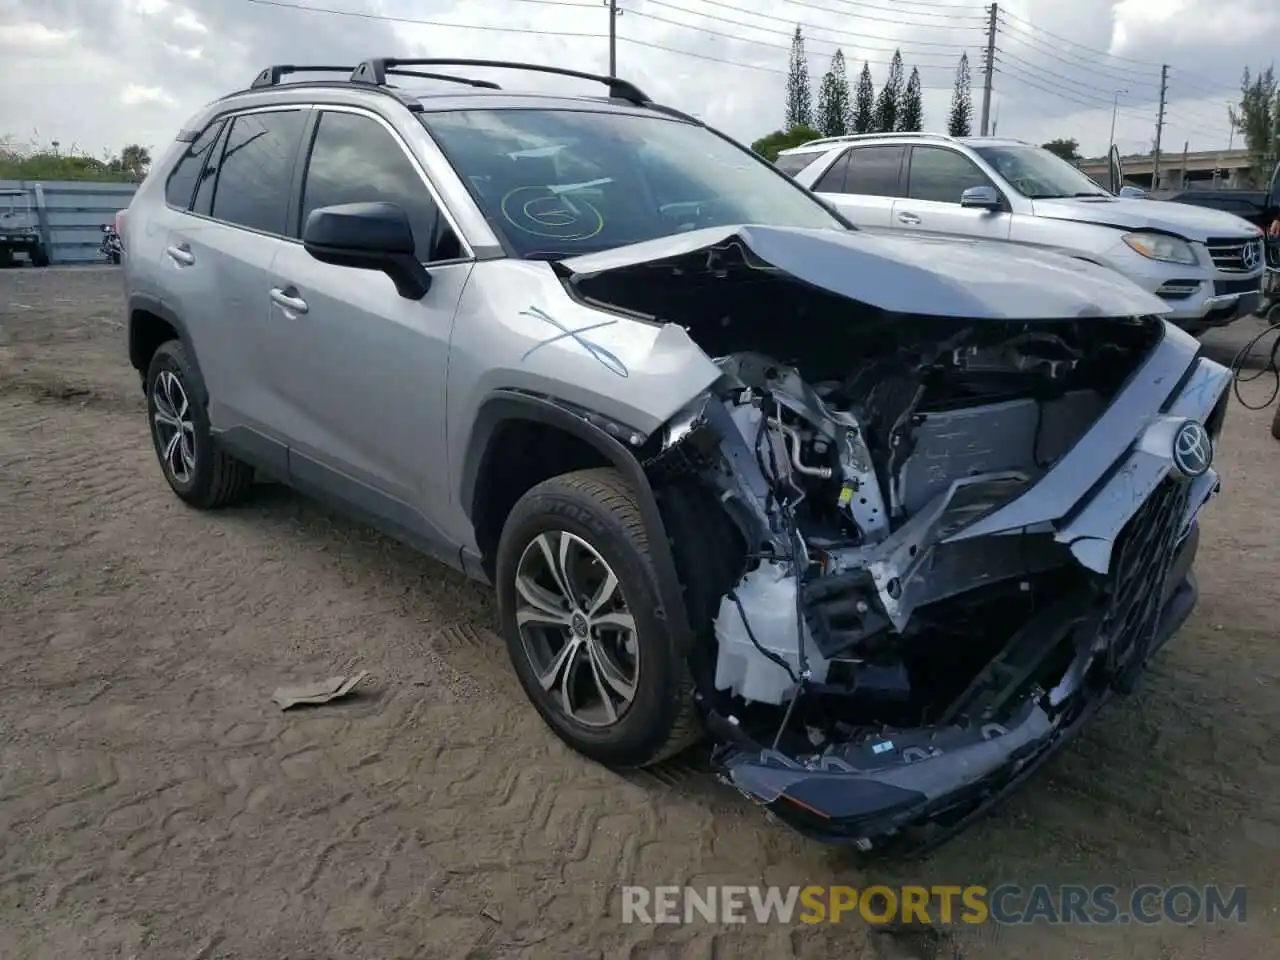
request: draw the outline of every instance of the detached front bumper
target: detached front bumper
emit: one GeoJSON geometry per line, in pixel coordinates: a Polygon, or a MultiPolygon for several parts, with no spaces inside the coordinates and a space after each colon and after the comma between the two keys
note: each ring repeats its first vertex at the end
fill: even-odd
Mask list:
{"type": "MultiPolygon", "coordinates": [[[[1069,743],[1113,694],[1130,686],[1117,678],[1100,680],[1089,677],[1052,717],[1043,704],[1050,696],[1025,701],[1005,724],[892,731],[843,751],[836,762],[824,757],[806,765],[748,740],[736,725],[714,715],[708,722],[721,745],[716,759],[723,778],[749,798],[766,806],[780,819],[813,839],[871,850],[886,847],[928,849],[956,834],[1019,786],[1043,761],[1069,743]]],[[[1169,573],[1158,624],[1139,670],[1181,629],[1197,601],[1197,587],[1192,569],[1199,538],[1198,526],[1193,526],[1181,543],[1169,573]]]]}

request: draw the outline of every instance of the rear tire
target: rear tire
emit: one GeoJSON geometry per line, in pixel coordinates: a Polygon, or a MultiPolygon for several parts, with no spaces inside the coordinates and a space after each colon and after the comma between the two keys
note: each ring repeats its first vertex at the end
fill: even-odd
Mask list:
{"type": "Polygon", "coordinates": [[[555,734],[573,749],[605,765],[624,769],[655,764],[679,752],[699,739],[690,672],[657,611],[661,601],[646,532],[635,494],[615,469],[590,469],[555,477],[532,488],[517,502],[504,526],[497,554],[496,580],[503,632],[515,672],[529,699],[555,734]],[[612,577],[617,589],[606,590],[612,577]]]}
{"type": "Polygon", "coordinates": [[[180,341],[172,340],[161,345],[153,355],[146,377],[147,408],[153,444],[165,478],[175,493],[187,503],[201,509],[213,509],[230,505],[242,499],[253,485],[254,469],[216,447],[211,434],[207,413],[196,389],[197,377],[180,341]]]}
{"type": "Polygon", "coordinates": [[[1271,434],[1273,438],[1280,440],[1280,407],[1278,405],[1271,424],[1271,434]]]}
{"type": "Polygon", "coordinates": [[[36,245],[30,249],[29,255],[32,265],[39,268],[47,267],[50,263],[50,259],[47,251],[43,245],[36,245]]]}

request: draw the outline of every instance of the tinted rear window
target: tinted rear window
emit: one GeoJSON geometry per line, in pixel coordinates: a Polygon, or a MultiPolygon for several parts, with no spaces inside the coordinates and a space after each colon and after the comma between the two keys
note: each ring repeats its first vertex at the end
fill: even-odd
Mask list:
{"type": "Polygon", "coordinates": [[[852,150],[844,184],[844,193],[874,196],[895,197],[899,195],[900,170],[905,150],[905,146],[886,146],[860,147],[852,150]]]}
{"type": "Polygon", "coordinates": [[[779,156],[775,162],[775,166],[781,171],[789,176],[794,176],[815,160],[819,154],[815,153],[804,153],[779,156]]]}
{"type": "Polygon", "coordinates": [[[170,205],[186,210],[191,203],[198,179],[210,150],[214,146],[224,123],[220,120],[207,127],[191,144],[171,173],[166,183],[166,200],[170,205]]]}
{"type": "Polygon", "coordinates": [[[302,110],[292,111],[253,113],[235,117],[226,140],[214,195],[212,215],[215,219],[272,234],[285,235],[293,167],[306,116],[302,110]]]}

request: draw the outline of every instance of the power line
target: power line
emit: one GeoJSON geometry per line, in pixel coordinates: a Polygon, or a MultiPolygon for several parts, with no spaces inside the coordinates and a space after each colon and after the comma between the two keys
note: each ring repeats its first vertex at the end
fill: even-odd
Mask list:
{"type": "MultiPolygon", "coordinates": [[[[527,28],[463,24],[425,19],[327,8],[288,2],[284,0],[244,0],[249,3],[264,6],[310,13],[332,15],[366,20],[431,26],[441,28],[452,28],[491,32],[500,32],[589,39],[605,39],[606,35],[602,33],[546,30],[527,28]]],[[[581,7],[588,5],[567,0],[518,0],[522,2],[581,7]]],[[[594,10],[595,4],[589,4],[594,10]]]]}
{"type": "MultiPolygon", "coordinates": [[[[1072,85],[1082,89],[1082,95],[1095,96],[1101,95],[1105,105],[1109,107],[1115,90],[1086,83],[1063,74],[1048,70],[1037,66],[1013,54],[997,48],[1000,58],[997,62],[1011,62],[1020,68],[1036,74],[1041,74],[1072,85]]],[[[1129,113],[1132,108],[1125,107],[1116,109],[1122,114],[1129,113]]],[[[1142,104],[1147,101],[1137,101],[1142,104]]]]}
{"type": "MultiPolygon", "coordinates": [[[[703,4],[788,25],[788,29],[784,30],[754,24],[683,7],[664,0],[645,0],[646,5],[663,7],[696,16],[757,30],[779,34],[791,38],[797,25],[794,19],[744,9],[719,0],[697,0],[703,4]]],[[[846,37],[846,42],[865,48],[863,41],[867,39],[885,41],[895,44],[895,48],[902,46],[904,42],[899,38],[865,33],[860,31],[856,33],[831,27],[799,24],[808,41],[812,30],[846,37]]],[[[955,49],[965,49],[967,44],[952,42],[911,40],[905,42],[915,46],[928,46],[955,49]]],[[[802,6],[810,6],[797,0],[781,0],[781,2],[794,2],[802,6]]],[[[838,42],[819,37],[817,41],[834,44],[838,42]]],[[[642,11],[630,10],[638,15],[644,15],[642,11]]]]}
{"type": "Polygon", "coordinates": [[[1124,83],[1149,83],[1154,86],[1157,82],[1158,72],[1145,73],[1128,68],[1105,67],[1099,64],[1096,56],[1083,56],[1061,47],[1055,47],[1029,33],[1023,31],[1004,20],[1002,13],[1000,23],[1004,29],[1001,35],[1027,47],[1039,56],[1047,57],[1076,69],[1087,68],[1096,74],[1112,77],[1124,83]]]}
{"type": "MultiPolygon", "coordinates": [[[[753,43],[790,51],[790,44],[783,45],[725,33],[707,28],[666,18],[640,10],[629,9],[628,13],[634,16],[740,42],[753,43]]],[[[647,5],[663,7],[689,14],[789,38],[793,36],[792,32],[754,25],[731,19],[698,12],[661,0],[647,0],[647,5]]],[[[859,41],[858,46],[869,50],[888,52],[894,49],[913,56],[955,56],[941,51],[913,51],[900,44],[893,47],[869,47],[859,41]]],[[[933,46],[945,46],[954,50],[965,50],[965,44],[939,44],[933,46]]],[[[837,46],[840,42],[823,38],[812,38],[805,36],[806,41],[812,39],[837,46]]]]}
{"type": "MultiPolygon", "coordinates": [[[[1005,10],[1001,10],[1002,16],[1010,18],[1022,26],[1014,28],[1021,29],[1031,28],[1061,43],[1084,51],[1095,59],[1100,57],[1106,59],[1135,64],[1140,66],[1159,69],[1163,69],[1166,65],[1150,61],[1115,54],[1079,43],[1035,25],[1029,21],[1005,10]]],[[[1121,70],[1133,70],[1126,67],[1116,67],[1110,69],[1121,70]]],[[[1199,76],[1189,71],[1183,71],[1188,76],[1199,76]]],[[[1214,83],[1206,78],[1200,78],[1210,84],[1214,83]]]]}
{"type": "Polygon", "coordinates": [[[908,10],[903,12],[902,7],[923,7],[929,11],[952,10],[965,10],[967,14],[981,13],[981,9],[964,2],[954,4],[950,3],[936,3],[929,0],[895,0],[892,6],[884,6],[868,3],[863,0],[830,0],[841,5],[856,8],[867,8],[898,13],[906,12],[918,16],[956,19],[960,14],[951,14],[908,10]]]}
{"type": "MultiPolygon", "coordinates": [[[[897,6],[887,8],[849,0],[830,0],[858,11],[853,14],[847,10],[817,5],[809,0],[778,0],[778,2],[843,17],[855,17],[859,19],[893,24],[913,26],[929,29],[951,29],[951,23],[977,19],[972,12],[964,17],[953,14],[926,13],[914,11],[904,11],[897,6]],[[903,16],[913,16],[932,17],[947,21],[939,24],[923,23],[915,23],[903,20],[903,16]],[[861,12],[862,7],[891,14],[891,16],[879,16],[861,12]]],[[[737,8],[741,12],[752,12],[737,8]]]]}
{"type": "Polygon", "coordinates": [[[1093,109],[1110,108],[1113,104],[1096,99],[1082,99],[1083,95],[1075,95],[1050,86],[1041,85],[1035,77],[1007,64],[997,65],[996,71],[1010,78],[1027,86],[1058,98],[1093,109]]]}

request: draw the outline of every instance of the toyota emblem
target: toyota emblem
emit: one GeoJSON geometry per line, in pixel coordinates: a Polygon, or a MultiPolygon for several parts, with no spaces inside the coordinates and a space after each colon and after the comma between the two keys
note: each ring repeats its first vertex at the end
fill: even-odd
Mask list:
{"type": "Polygon", "coordinates": [[[1204,475],[1210,468],[1213,458],[1213,446],[1207,431],[1201,423],[1189,419],[1179,427],[1174,436],[1172,447],[1172,459],[1174,467],[1185,478],[1194,479],[1204,475]]]}
{"type": "Polygon", "coordinates": [[[1259,264],[1261,260],[1261,240],[1248,241],[1243,245],[1241,253],[1241,259],[1242,265],[1246,271],[1250,271],[1256,268],[1259,264]]]}

